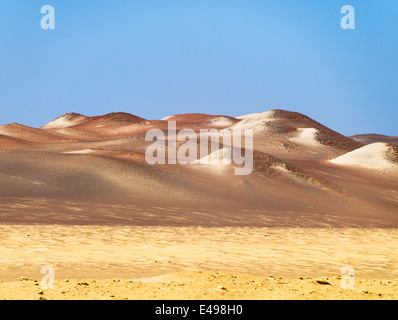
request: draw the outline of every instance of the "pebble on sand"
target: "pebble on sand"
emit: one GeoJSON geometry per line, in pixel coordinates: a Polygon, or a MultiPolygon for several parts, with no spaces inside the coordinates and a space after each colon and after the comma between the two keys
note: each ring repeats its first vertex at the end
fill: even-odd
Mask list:
{"type": "Polygon", "coordinates": [[[227,291],[227,288],[223,286],[222,287],[221,285],[217,287],[217,290],[223,291],[227,291]]]}
{"type": "Polygon", "coordinates": [[[319,284],[326,285],[331,285],[331,283],[324,279],[315,279],[315,282],[319,284]]]}

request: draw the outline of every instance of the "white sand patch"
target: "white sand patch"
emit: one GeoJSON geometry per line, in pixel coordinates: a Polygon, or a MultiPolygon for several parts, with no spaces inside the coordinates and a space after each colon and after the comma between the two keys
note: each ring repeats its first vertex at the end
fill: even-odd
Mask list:
{"type": "Polygon", "coordinates": [[[175,116],[176,115],[171,115],[169,116],[168,116],[160,120],[167,120],[175,116]]]}
{"type": "Polygon", "coordinates": [[[230,166],[232,162],[232,149],[228,147],[224,147],[224,148],[217,150],[206,156],[202,158],[192,162],[192,164],[197,165],[195,166],[199,165],[199,167],[206,167],[219,174],[222,174],[226,169],[230,168],[230,166]]]}
{"type": "Polygon", "coordinates": [[[316,139],[316,137],[317,129],[313,128],[299,128],[297,129],[298,133],[297,137],[289,138],[290,141],[301,144],[311,146],[317,146],[321,145],[316,139]]]}
{"type": "Polygon", "coordinates": [[[84,115],[80,115],[76,116],[73,120],[67,119],[71,116],[67,115],[64,115],[47,124],[42,127],[44,129],[58,129],[71,127],[79,124],[83,122],[88,118],[84,115]]]}
{"type": "Polygon", "coordinates": [[[266,124],[267,122],[275,120],[274,117],[275,112],[273,111],[265,111],[267,112],[257,113],[251,114],[237,117],[237,120],[238,119],[242,120],[228,128],[232,130],[239,129],[243,130],[246,129],[252,129],[255,133],[261,132],[267,129],[267,125],[266,124]]]}
{"type": "Polygon", "coordinates": [[[343,165],[356,166],[374,169],[398,169],[398,165],[389,160],[387,156],[389,146],[386,143],[378,142],[377,143],[373,143],[360,148],[341,156],[331,160],[329,160],[331,163],[343,165]]]}
{"type": "Polygon", "coordinates": [[[275,165],[277,166],[273,166],[273,168],[282,172],[286,173],[290,173],[290,172],[285,166],[279,165],[275,165]]]}
{"type": "Polygon", "coordinates": [[[234,124],[234,121],[226,117],[218,117],[211,120],[211,124],[217,126],[229,126],[234,124]]]}
{"type": "Polygon", "coordinates": [[[228,147],[224,147],[215,151],[204,157],[193,162],[191,163],[195,164],[212,165],[210,166],[219,165],[230,165],[232,161],[232,149],[228,147]]]}
{"type": "Polygon", "coordinates": [[[90,149],[84,149],[80,150],[76,150],[74,151],[63,152],[63,153],[68,154],[91,154],[95,152],[94,150],[90,149]]]}
{"type": "Polygon", "coordinates": [[[0,134],[7,135],[11,134],[10,133],[12,134],[12,131],[8,128],[4,126],[0,126],[0,134]]]}
{"type": "Polygon", "coordinates": [[[267,120],[274,119],[274,117],[275,111],[267,111],[265,112],[256,113],[235,117],[238,119],[244,120],[245,119],[250,119],[267,120]]]}

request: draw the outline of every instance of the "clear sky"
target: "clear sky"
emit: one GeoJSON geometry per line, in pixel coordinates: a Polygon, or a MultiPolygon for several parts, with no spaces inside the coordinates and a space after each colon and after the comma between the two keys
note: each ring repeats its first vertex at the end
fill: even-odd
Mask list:
{"type": "Polygon", "coordinates": [[[398,135],[398,0],[135,0],[100,1],[96,0],[0,0],[0,124],[16,122],[36,127],[40,126],[67,112],[77,112],[91,116],[120,111],[127,112],[149,119],[159,119],[171,114],[195,112],[236,116],[277,108],[301,112],[343,134],[372,133],[398,135]],[[340,27],[341,7],[346,4],[354,6],[356,17],[356,30],[344,30],[340,27]],[[41,30],[41,7],[48,4],[55,7],[55,30],[41,30]]]}

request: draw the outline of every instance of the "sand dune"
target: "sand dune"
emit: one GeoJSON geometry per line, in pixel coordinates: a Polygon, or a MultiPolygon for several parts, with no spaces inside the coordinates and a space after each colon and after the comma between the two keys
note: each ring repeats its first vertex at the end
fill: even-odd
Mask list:
{"type": "Polygon", "coordinates": [[[381,142],[377,142],[365,146],[348,153],[337,158],[330,160],[330,162],[336,164],[353,166],[357,166],[374,169],[388,169],[393,171],[397,171],[398,167],[398,147],[393,145],[381,142]]]}
{"type": "Polygon", "coordinates": [[[227,123],[227,125],[231,123],[238,122],[238,120],[232,117],[227,116],[223,115],[210,115],[198,113],[192,113],[190,114],[185,114],[173,115],[165,118],[162,120],[190,123],[194,123],[215,122],[222,121],[227,123]]]}
{"type": "MultiPolygon", "coordinates": [[[[0,179],[0,200],[5,204],[0,209],[0,222],[43,221],[76,223],[80,219],[83,224],[109,223],[120,220],[127,224],[152,225],[271,226],[398,226],[396,208],[398,184],[385,168],[386,164],[394,166],[395,149],[384,144],[369,150],[361,144],[330,129],[302,114],[281,110],[273,110],[235,118],[222,115],[190,114],[173,115],[164,120],[147,120],[127,113],[114,113],[102,116],[90,117],[74,113],[67,114],[38,129],[14,124],[1,127],[0,179]],[[167,120],[176,121],[178,128],[231,130],[249,128],[254,129],[253,172],[248,176],[234,176],[235,164],[222,163],[175,165],[147,165],[144,152],[151,142],[145,141],[145,131],[155,128],[167,130],[167,120]],[[30,199],[41,199],[37,202],[32,200],[30,210],[36,213],[29,216],[28,209],[7,207],[11,200],[21,204],[30,199]],[[62,201],[69,201],[86,208],[83,214],[77,214],[64,205],[62,201]],[[41,202],[52,208],[52,213],[47,213],[41,202]],[[113,214],[108,215],[100,208],[108,208],[113,214]],[[375,166],[380,170],[366,170],[370,166],[375,166]],[[160,210],[149,209],[156,203],[160,210]],[[337,161],[346,165],[336,165],[337,161]]],[[[225,159],[230,148],[227,144],[213,154],[225,159]]]]}
{"type": "Polygon", "coordinates": [[[43,129],[56,129],[67,128],[75,126],[84,122],[88,121],[90,118],[84,115],[79,114],[75,113],[69,113],[59,117],[53,121],[41,127],[43,129]]]}
{"type": "Polygon", "coordinates": [[[183,129],[188,128],[199,131],[201,129],[223,129],[236,123],[240,120],[233,117],[222,115],[210,115],[198,113],[194,113],[190,114],[184,114],[172,115],[165,118],[163,120],[167,126],[167,121],[176,121],[177,129],[183,129]]]}
{"type": "Polygon", "coordinates": [[[0,134],[0,149],[5,150],[25,149],[29,149],[34,145],[28,141],[8,136],[0,134]]]}
{"type": "Polygon", "coordinates": [[[0,134],[32,142],[45,143],[43,144],[49,143],[69,142],[71,139],[64,135],[59,134],[39,129],[26,126],[19,124],[16,123],[0,126],[0,134]]]}
{"type": "Polygon", "coordinates": [[[72,113],[65,114],[46,125],[40,128],[48,132],[57,134],[61,134],[65,137],[85,139],[94,139],[119,136],[122,135],[134,134],[137,130],[136,124],[147,122],[142,118],[126,113],[118,112],[120,113],[112,113],[101,116],[88,117],[80,114],[72,113]]]}
{"type": "Polygon", "coordinates": [[[228,128],[232,130],[237,129],[243,130],[246,129],[251,129],[255,132],[257,133],[266,130],[267,126],[269,125],[269,121],[270,121],[274,120],[274,116],[275,112],[273,111],[265,111],[267,112],[257,113],[251,114],[237,117],[237,119],[241,120],[241,121],[234,125],[228,128]]]}
{"type": "Polygon", "coordinates": [[[349,137],[363,144],[369,144],[377,142],[383,142],[398,145],[398,137],[382,135],[378,134],[364,134],[360,135],[356,135],[349,137]]]}
{"type": "MultiPolygon", "coordinates": [[[[300,113],[281,110],[272,110],[265,112],[236,117],[242,121],[228,128],[233,129],[253,129],[255,134],[261,139],[261,135],[267,140],[272,140],[280,145],[289,146],[290,142],[301,145],[312,146],[317,146],[317,149],[322,150],[321,146],[331,147],[337,150],[351,151],[362,146],[362,144],[354,140],[344,136],[326,127],[312,119],[300,113]]],[[[289,148],[295,148],[293,146],[289,148]]]]}
{"type": "Polygon", "coordinates": [[[85,128],[99,128],[107,126],[138,123],[146,120],[144,119],[127,113],[119,112],[117,113],[112,113],[100,116],[91,117],[86,121],[77,125],[80,128],[84,127],[85,128]]]}

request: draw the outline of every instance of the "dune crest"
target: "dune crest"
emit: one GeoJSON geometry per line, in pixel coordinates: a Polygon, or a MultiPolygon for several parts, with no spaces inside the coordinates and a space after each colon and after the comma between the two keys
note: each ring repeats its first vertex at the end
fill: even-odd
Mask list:
{"type": "Polygon", "coordinates": [[[68,113],[64,115],[59,117],[47,124],[41,127],[43,129],[59,129],[72,127],[82,123],[89,120],[91,118],[77,113],[68,113]]]}

